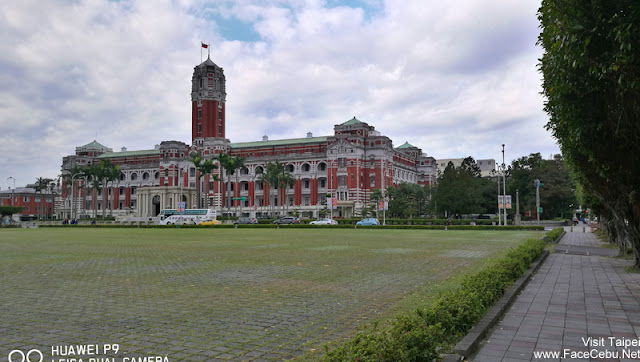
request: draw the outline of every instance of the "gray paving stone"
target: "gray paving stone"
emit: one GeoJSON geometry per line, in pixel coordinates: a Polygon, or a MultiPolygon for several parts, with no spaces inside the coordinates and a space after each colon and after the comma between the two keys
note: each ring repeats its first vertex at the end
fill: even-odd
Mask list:
{"type": "MultiPolygon", "coordinates": [[[[603,252],[598,251],[600,242],[590,233],[567,232],[555,254],[550,255],[498,325],[490,333],[476,355],[471,357],[469,361],[534,361],[533,351],[561,351],[565,348],[575,351],[602,350],[617,350],[613,346],[592,347],[586,346],[581,338],[596,337],[638,338],[640,334],[640,275],[627,273],[623,268],[631,262],[603,256],[611,254],[611,248],[603,252]]],[[[542,359],[539,361],[575,361],[571,359],[558,358],[554,359],[542,359]]]]}

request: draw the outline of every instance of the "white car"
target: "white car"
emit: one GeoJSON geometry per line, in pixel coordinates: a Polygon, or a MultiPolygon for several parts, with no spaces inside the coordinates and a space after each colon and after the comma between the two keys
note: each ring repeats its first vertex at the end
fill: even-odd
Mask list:
{"type": "Polygon", "coordinates": [[[312,225],[337,225],[338,223],[337,221],[327,218],[324,218],[313,221],[308,224],[312,225]]]}

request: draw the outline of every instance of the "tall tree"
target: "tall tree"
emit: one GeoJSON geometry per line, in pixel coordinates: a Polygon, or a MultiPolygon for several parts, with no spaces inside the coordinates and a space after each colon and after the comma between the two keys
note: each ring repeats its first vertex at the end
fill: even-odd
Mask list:
{"type": "MultiPolygon", "coordinates": [[[[193,152],[190,156],[190,162],[193,163],[198,172],[197,190],[198,196],[198,208],[201,208],[201,193],[202,189],[201,180],[205,175],[210,174],[214,169],[218,169],[218,166],[214,164],[213,160],[209,159],[205,159],[200,152],[193,152]]],[[[214,180],[218,179],[217,175],[212,175],[214,180]]]]}
{"type": "Polygon", "coordinates": [[[392,216],[410,218],[424,214],[427,207],[427,194],[424,186],[416,184],[402,183],[397,187],[391,187],[387,188],[387,194],[390,199],[389,206],[389,212],[392,216]]]}
{"type": "MultiPolygon", "coordinates": [[[[383,194],[381,189],[374,189],[369,197],[370,201],[370,208],[371,210],[375,210],[376,214],[376,217],[379,218],[379,202],[384,201],[385,198],[383,194]]],[[[364,214],[363,217],[365,217],[364,214]]]]}
{"type": "MultiPolygon", "coordinates": [[[[246,165],[246,157],[236,157],[235,156],[234,161],[236,167],[234,171],[236,177],[236,181],[235,183],[238,188],[238,194],[239,196],[242,190],[240,186],[239,179],[239,173],[242,171],[248,171],[248,167],[246,165]]],[[[236,204],[236,209],[235,213],[237,214],[238,213],[237,208],[238,204],[240,204],[240,200],[236,204]]]]}
{"type": "Polygon", "coordinates": [[[543,75],[543,93],[546,98],[545,110],[551,118],[546,126],[558,141],[563,155],[580,182],[619,220],[616,224],[625,229],[633,247],[636,266],[640,266],[640,170],[640,162],[630,162],[630,157],[640,154],[640,61],[640,7],[636,0],[621,0],[617,1],[599,0],[586,1],[574,0],[543,0],[538,15],[542,30],[538,42],[545,50],[538,66],[543,75]]]}
{"type": "Polygon", "coordinates": [[[296,178],[292,174],[287,171],[285,166],[279,176],[279,182],[280,188],[284,193],[284,202],[282,203],[283,215],[285,214],[285,203],[288,211],[288,189],[296,185],[296,178]]]}
{"type": "Polygon", "coordinates": [[[44,191],[48,190],[49,186],[53,179],[41,177],[38,177],[35,184],[35,190],[40,193],[41,205],[39,209],[38,216],[39,219],[43,219],[46,213],[45,210],[46,205],[45,201],[46,197],[44,191]]]}
{"type": "Polygon", "coordinates": [[[112,208],[109,189],[109,182],[111,182],[118,178],[119,174],[120,174],[119,167],[107,159],[102,159],[98,165],[99,170],[99,174],[102,180],[101,184],[103,192],[103,211],[102,216],[103,220],[105,219],[108,206],[110,211],[112,208]]]}
{"type": "MultiPolygon", "coordinates": [[[[262,174],[261,175],[261,180],[267,184],[267,188],[266,197],[270,199],[270,190],[273,186],[273,188],[279,191],[280,178],[281,173],[283,173],[286,166],[278,161],[273,162],[269,161],[265,166],[262,174]]],[[[274,206],[272,202],[269,203],[271,210],[271,216],[274,217],[274,206]]],[[[278,192],[275,194],[277,195],[280,193],[278,192]]]]}
{"type": "MultiPolygon", "coordinates": [[[[106,181],[111,183],[111,187],[112,193],[116,193],[116,187],[114,187],[114,183],[115,181],[119,181],[121,174],[122,176],[122,171],[120,170],[120,166],[118,165],[111,164],[109,168],[106,171],[107,175],[106,179],[108,180],[106,181]]],[[[110,199],[109,204],[110,216],[114,215],[113,214],[113,203],[110,199]]]]}
{"type": "Polygon", "coordinates": [[[91,191],[94,215],[93,214],[94,219],[97,219],[97,215],[98,205],[97,198],[98,194],[101,189],[102,170],[98,164],[94,164],[87,167],[85,171],[90,185],[89,190],[91,191]]]}
{"type": "Polygon", "coordinates": [[[461,164],[461,169],[469,173],[471,176],[476,177],[480,177],[481,175],[481,171],[478,165],[475,160],[472,156],[467,156],[469,157],[464,158],[461,164]]]}
{"type": "MultiPolygon", "coordinates": [[[[237,180],[237,171],[242,169],[246,169],[245,160],[247,159],[243,157],[235,157],[228,154],[222,153],[217,158],[221,168],[226,172],[227,178],[227,183],[224,195],[226,195],[227,199],[225,202],[227,206],[227,213],[230,214],[230,209],[232,202],[232,196],[230,184],[232,175],[236,174],[236,182],[237,180]]],[[[224,183],[223,172],[220,172],[220,178],[222,183],[224,183]]]]}
{"type": "Polygon", "coordinates": [[[540,190],[540,205],[544,208],[543,216],[547,219],[552,219],[558,217],[563,217],[577,205],[575,194],[574,184],[561,156],[556,154],[552,160],[544,160],[539,152],[513,160],[511,175],[507,185],[508,193],[514,196],[517,189],[521,206],[525,210],[534,210],[536,206],[536,191],[533,180],[539,179],[544,185],[540,190]]]}
{"type": "Polygon", "coordinates": [[[446,210],[447,215],[461,214],[489,213],[495,209],[487,207],[497,201],[497,189],[495,184],[489,180],[474,176],[475,172],[472,167],[472,163],[469,162],[465,168],[460,167],[456,168],[451,162],[439,176],[437,185],[434,189],[433,201],[437,206],[438,215],[444,215],[446,210]]]}

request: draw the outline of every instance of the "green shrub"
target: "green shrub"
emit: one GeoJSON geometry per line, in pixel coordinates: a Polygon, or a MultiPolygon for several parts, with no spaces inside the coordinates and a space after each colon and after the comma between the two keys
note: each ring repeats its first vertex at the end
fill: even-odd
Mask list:
{"type": "Polygon", "coordinates": [[[21,225],[19,224],[6,224],[0,223],[0,228],[21,228],[21,225]]]}
{"type": "MultiPolygon", "coordinates": [[[[79,224],[75,225],[71,224],[63,225],[41,225],[41,227],[85,228],[164,228],[231,228],[236,227],[232,224],[212,225],[208,226],[194,225],[182,225],[178,226],[174,225],[136,224],[125,225],[99,223],[95,225],[88,224],[84,225],[79,224]]],[[[241,224],[237,226],[240,228],[343,228],[355,228],[355,224],[321,225],[299,224],[282,225],[270,224],[264,224],[241,224]]],[[[446,228],[450,230],[493,230],[502,231],[525,230],[544,230],[544,226],[490,226],[453,225],[446,228]]],[[[399,229],[422,230],[445,230],[445,225],[387,225],[385,226],[357,226],[357,229],[399,229]]]]}
{"type": "Polygon", "coordinates": [[[324,361],[432,361],[438,357],[440,351],[454,344],[466,334],[482,317],[493,304],[504,294],[507,289],[528,267],[531,262],[544,251],[545,244],[542,240],[530,239],[490,266],[475,274],[465,277],[457,289],[443,293],[430,306],[417,309],[413,312],[399,315],[389,328],[382,330],[375,329],[368,333],[361,332],[357,336],[332,350],[328,349],[324,361]]]}
{"type": "Polygon", "coordinates": [[[554,229],[546,234],[546,235],[550,242],[557,242],[564,230],[564,228],[554,228],[554,229]]]}

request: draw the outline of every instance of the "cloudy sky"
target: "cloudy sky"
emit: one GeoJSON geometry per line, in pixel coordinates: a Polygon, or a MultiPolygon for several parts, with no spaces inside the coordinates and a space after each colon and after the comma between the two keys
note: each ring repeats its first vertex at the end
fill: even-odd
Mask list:
{"type": "Polygon", "coordinates": [[[39,176],[55,178],[59,173],[62,157],[94,139],[111,148],[148,149],[166,139],[191,143],[190,86],[193,67],[201,62],[201,42],[210,43],[211,59],[224,69],[227,82],[227,137],[233,142],[257,141],[265,134],[272,139],[304,137],[309,130],[316,136],[333,134],[333,126],[356,116],[391,138],[396,147],[407,141],[437,159],[471,156],[501,160],[501,144],[505,143],[507,161],[538,151],[545,157],[560,151],[544,125],[547,121],[540,92],[541,75],[535,69],[542,50],[535,45],[539,31],[536,13],[540,0],[468,0],[446,1],[420,0],[121,0],[23,0],[0,2],[0,188],[13,185],[7,178],[15,177],[17,187],[34,181],[39,176]]]}

